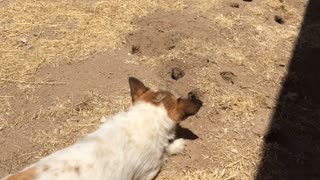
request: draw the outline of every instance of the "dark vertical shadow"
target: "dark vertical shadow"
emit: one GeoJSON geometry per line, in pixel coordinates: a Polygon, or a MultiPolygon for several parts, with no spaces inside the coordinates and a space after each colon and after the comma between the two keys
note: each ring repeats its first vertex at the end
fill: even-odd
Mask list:
{"type": "Polygon", "coordinates": [[[277,180],[311,180],[315,179],[320,180],[320,0],[309,0],[305,15],[288,70],[288,74],[279,96],[276,109],[267,134],[265,137],[265,142],[263,156],[256,176],[256,180],[268,179],[277,180]]]}

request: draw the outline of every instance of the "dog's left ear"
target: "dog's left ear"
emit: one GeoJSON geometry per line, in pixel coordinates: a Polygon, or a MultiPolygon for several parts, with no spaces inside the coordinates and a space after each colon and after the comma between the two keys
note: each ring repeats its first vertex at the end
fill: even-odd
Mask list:
{"type": "Polygon", "coordinates": [[[144,85],[141,81],[136,78],[132,77],[129,77],[129,81],[130,91],[132,99],[132,102],[134,102],[141,97],[141,95],[145,93],[145,92],[149,90],[149,88],[144,85]]]}

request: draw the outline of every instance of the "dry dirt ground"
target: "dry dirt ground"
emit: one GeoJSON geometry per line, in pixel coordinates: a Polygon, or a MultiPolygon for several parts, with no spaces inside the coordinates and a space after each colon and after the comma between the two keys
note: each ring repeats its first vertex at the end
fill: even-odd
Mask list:
{"type": "Polygon", "coordinates": [[[137,77],[152,87],[170,90],[181,96],[186,96],[189,91],[197,91],[205,104],[197,115],[182,123],[178,135],[188,139],[186,151],[182,154],[171,158],[165,165],[157,179],[254,179],[261,158],[263,143],[262,139],[267,129],[282,82],[287,72],[287,67],[299,30],[307,1],[301,0],[144,0],[120,1],[116,0],[70,1],[0,0],[0,7],[0,177],[9,173],[13,173],[45,156],[74,142],[83,135],[93,131],[101,124],[100,117],[124,110],[130,105],[130,100],[127,80],[129,75],[137,77]],[[186,75],[175,81],[171,76],[172,68],[180,68],[186,75]]]}

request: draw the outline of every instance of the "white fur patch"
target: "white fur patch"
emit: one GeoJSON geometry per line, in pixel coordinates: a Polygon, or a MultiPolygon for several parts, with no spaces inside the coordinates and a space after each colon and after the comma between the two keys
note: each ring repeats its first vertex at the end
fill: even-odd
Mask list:
{"type": "Polygon", "coordinates": [[[177,154],[182,153],[185,148],[186,144],[185,140],[181,138],[179,139],[177,139],[172,142],[166,149],[166,150],[169,155],[173,155],[177,154]]]}
{"type": "Polygon", "coordinates": [[[155,106],[149,103],[139,102],[134,105],[126,112],[120,112],[113,116],[100,119],[104,122],[98,130],[84,137],[79,141],[73,145],[64,149],[54,153],[25,169],[35,167],[38,173],[37,180],[65,179],[102,180],[100,179],[124,180],[136,180],[141,179],[146,180],[153,179],[161,167],[166,150],[175,154],[182,151],[184,147],[184,141],[181,139],[175,140],[169,147],[168,140],[174,136],[172,134],[175,124],[168,116],[166,109],[162,106],[155,106]]]}

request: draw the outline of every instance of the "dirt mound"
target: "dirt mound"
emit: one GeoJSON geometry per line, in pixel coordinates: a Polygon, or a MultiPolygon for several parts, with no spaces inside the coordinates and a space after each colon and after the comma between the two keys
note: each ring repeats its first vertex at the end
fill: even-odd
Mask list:
{"type": "Polygon", "coordinates": [[[206,20],[203,20],[205,16],[200,16],[198,17],[194,14],[183,11],[179,12],[171,11],[170,12],[156,11],[155,13],[149,16],[135,20],[131,23],[138,27],[138,30],[131,33],[126,37],[127,45],[132,48],[132,53],[135,54],[149,56],[159,56],[169,51],[174,49],[178,45],[181,40],[187,39],[191,37],[196,38],[202,35],[202,33],[207,33],[211,30],[206,27],[206,20]]]}

